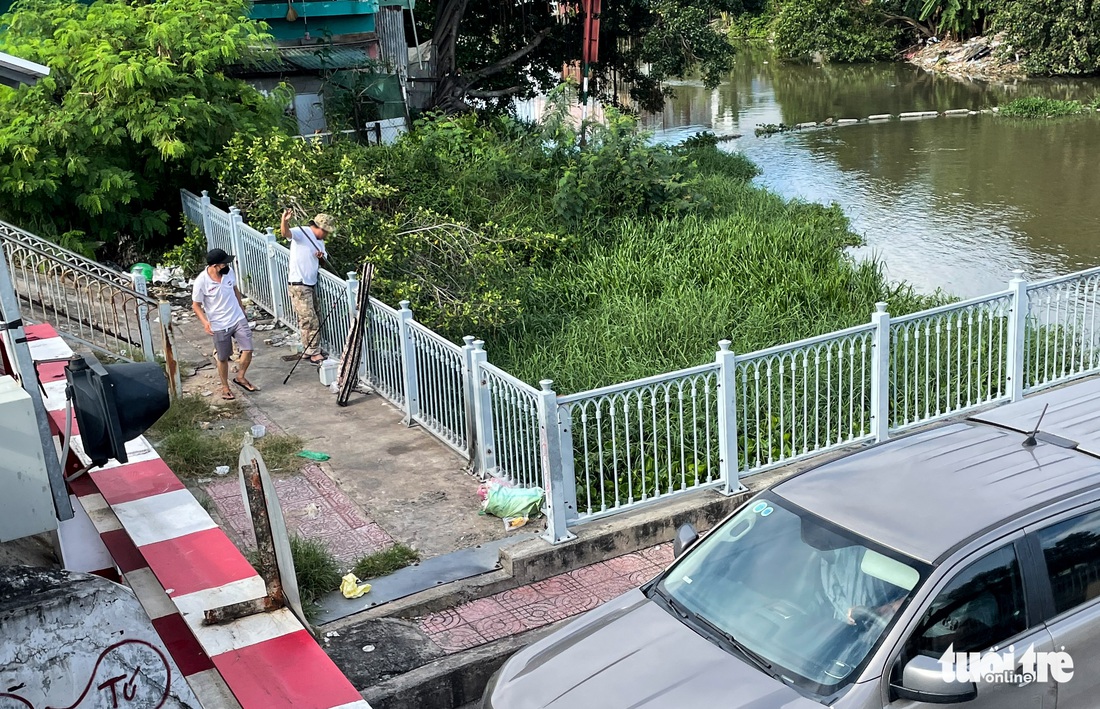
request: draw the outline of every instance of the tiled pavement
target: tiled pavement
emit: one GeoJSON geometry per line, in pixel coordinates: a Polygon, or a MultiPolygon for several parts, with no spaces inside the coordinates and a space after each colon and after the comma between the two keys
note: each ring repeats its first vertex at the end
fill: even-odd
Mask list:
{"type": "MultiPolygon", "coordinates": [[[[333,482],[319,466],[310,464],[298,474],[287,477],[272,477],[289,533],[322,541],[341,563],[351,564],[363,556],[386,548],[394,544],[392,537],[381,527],[368,518],[333,482]]],[[[246,517],[238,477],[230,476],[225,479],[207,484],[205,490],[213,500],[221,519],[239,541],[250,548],[255,546],[251,521],[246,517]]]]}
{"type": "Polygon", "coordinates": [[[666,543],[651,548],[587,566],[525,586],[503,592],[422,617],[418,621],[419,628],[443,650],[448,653],[468,649],[511,635],[541,627],[590,610],[651,579],[672,561],[672,544],[666,543]]]}

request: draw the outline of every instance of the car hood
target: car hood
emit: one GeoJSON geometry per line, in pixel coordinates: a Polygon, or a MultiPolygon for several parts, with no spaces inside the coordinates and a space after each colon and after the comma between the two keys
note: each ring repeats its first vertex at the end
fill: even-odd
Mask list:
{"type": "Polygon", "coordinates": [[[707,640],[635,589],[603,606],[517,654],[502,669],[492,694],[492,709],[618,709],[721,706],[733,709],[821,709],[820,705],[707,640]]]}

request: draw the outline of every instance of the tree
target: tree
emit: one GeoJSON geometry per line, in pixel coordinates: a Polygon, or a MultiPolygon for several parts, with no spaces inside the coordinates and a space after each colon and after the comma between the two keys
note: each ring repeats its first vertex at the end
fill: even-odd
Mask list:
{"type": "MultiPolygon", "coordinates": [[[[471,98],[497,104],[543,92],[560,82],[563,67],[581,61],[583,19],[580,2],[552,3],[523,0],[502,3],[497,0],[427,0],[428,11],[417,16],[426,23],[425,34],[431,33],[436,58],[434,104],[447,111],[468,110],[471,98]]],[[[625,102],[619,92],[625,88],[637,108],[658,110],[668,92],[664,80],[700,72],[708,85],[715,85],[731,64],[734,50],[714,24],[721,13],[742,8],[742,0],[604,0],[600,21],[600,56],[593,68],[592,92],[606,102],[619,106],[625,102]]]]}
{"type": "Polygon", "coordinates": [[[50,66],[51,74],[34,86],[0,91],[0,215],[48,235],[109,244],[116,253],[123,245],[149,251],[168,232],[170,213],[178,202],[178,188],[211,174],[215,156],[234,135],[256,136],[283,122],[284,100],[265,96],[242,81],[227,76],[226,69],[270,53],[273,43],[262,24],[247,20],[245,0],[159,0],[155,2],[102,0],[86,5],[68,0],[23,0],[0,20],[8,29],[0,35],[0,51],[50,66]]]}

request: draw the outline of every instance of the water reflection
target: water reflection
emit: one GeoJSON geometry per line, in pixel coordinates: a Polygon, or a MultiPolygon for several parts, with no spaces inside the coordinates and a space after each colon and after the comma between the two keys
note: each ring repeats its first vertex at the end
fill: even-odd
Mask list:
{"type": "Polygon", "coordinates": [[[756,138],[754,130],[758,124],[789,124],[919,110],[979,109],[1029,95],[1087,100],[1100,93],[1100,79],[1039,80],[992,84],[937,76],[900,64],[814,67],[779,63],[759,49],[742,50],[730,79],[713,91],[693,82],[681,82],[662,113],[643,117],[644,124],[661,140],[676,141],[701,129],[743,137],[724,145],[743,152],[764,170],[758,182],[785,196],[840,204],[868,245],[855,251],[861,258],[874,254],[884,260],[892,278],[908,280],[925,292],[941,288],[964,297],[1002,289],[1017,267],[1031,280],[1100,264],[1100,188],[1095,157],[1100,147],[1100,120],[1093,116],[1033,122],[984,115],[853,125],[756,138]]]}

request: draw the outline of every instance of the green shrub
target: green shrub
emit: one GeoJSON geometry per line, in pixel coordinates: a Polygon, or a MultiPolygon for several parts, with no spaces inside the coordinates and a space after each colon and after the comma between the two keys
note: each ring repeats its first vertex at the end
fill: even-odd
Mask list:
{"type": "Polygon", "coordinates": [[[773,26],[775,46],[779,56],[790,59],[805,59],[818,54],[824,61],[858,62],[892,58],[904,35],[898,26],[884,23],[883,17],[874,4],[853,0],[789,0],[781,5],[773,26]]]}
{"type": "Polygon", "coordinates": [[[1006,32],[1008,41],[1002,50],[1009,54],[1023,50],[1023,61],[1026,72],[1038,74],[1087,74],[1100,71],[1100,3],[1071,0],[1006,0],[993,19],[993,26],[997,30],[1006,32]]]}

